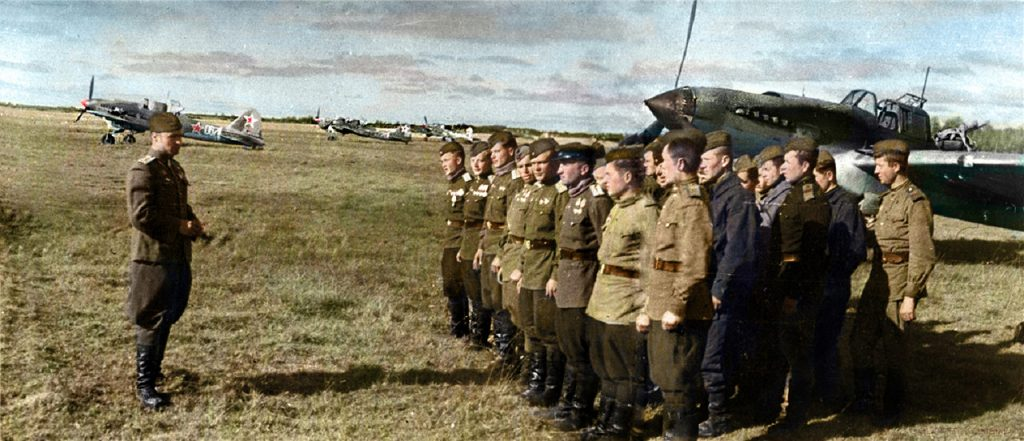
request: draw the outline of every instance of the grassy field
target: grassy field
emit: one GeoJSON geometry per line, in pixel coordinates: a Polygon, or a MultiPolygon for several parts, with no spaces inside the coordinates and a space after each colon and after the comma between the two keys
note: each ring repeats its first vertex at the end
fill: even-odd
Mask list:
{"type": "MultiPolygon", "coordinates": [[[[331,143],[312,125],[266,123],[267,149],[261,152],[188,140],[179,159],[190,176],[192,204],[215,238],[194,248],[194,286],[189,310],[173,330],[164,365],[175,406],[157,415],[140,410],[133,392],[133,333],[123,312],[129,239],[123,180],[129,165],[147,150],[148,136],[135,145],[99,146],[104,125],[91,116],[74,125],[74,113],[0,108],[0,439],[399,439],[403,440],[576,439],[544,427],[517,398],[518,384],[496,378],[486,368],[491,358],[447,337],[439,277],[439,242],[444,184],[436,159],[437,142],[385,143],[350,136],[331,143]]],[[[920,308],[921,323],[913,329],[911,395],[906,427],[880,432],[864,419],[844,416],[815,420],[805,433],[806,439],[1024,439],[1024,346],[1011,344],[1012,326],[1024,319],[1024,237],[1018,233],[938,217],[935,232],[941,258],[929,285],[930,297],[920,308]]],[[[765,427],[750,427],[720,439],[735,440],[759,437],[765,427]]],[[[862,267],[855,276],[855,292],[867,274],[862,267]]]]}

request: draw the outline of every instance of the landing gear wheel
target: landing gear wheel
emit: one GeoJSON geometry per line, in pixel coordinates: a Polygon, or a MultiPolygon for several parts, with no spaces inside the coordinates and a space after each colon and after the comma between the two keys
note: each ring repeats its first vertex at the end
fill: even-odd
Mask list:
{"type": "Polygon", "coordinates": [[[129,134],[124,136],[123,141],[126,144],[134,144],[136,141],[136,137],[135,139],[134,135],[129,134]]]}
{"type": "Polygon", "coordinates": [[[327,138],[328,141],[334,141],[338,138],[334,135],[328,135],[327,138]]]}
{"type": "Polygon", "coordinates": [[[109,133],[107,133],[101,137],[101,143],[104,144],[109,145],[113,145],[115,142],[115,138],[113,134],[109,133]]]}

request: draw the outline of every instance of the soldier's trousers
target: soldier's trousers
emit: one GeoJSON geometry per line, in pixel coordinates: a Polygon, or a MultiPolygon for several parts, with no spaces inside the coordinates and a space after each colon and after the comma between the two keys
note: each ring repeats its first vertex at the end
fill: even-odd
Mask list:
{"type": "Polygon", "coordinates": [[[460,264],[462,273],[463,283],[466,295],[473,306],[482,305],[482,296],[481,271],[477,269],[473,269],[473,260],[470,256],[469,258],[464,258],[460,264]]]}
{"type": "Polygon", "coordinates": [[[666,409],[679,410],[689,414],[695,411],[702,395],[702,379],[700,370],[709,326],[709,322],[685,320],[673,330],[667,331],[662,329],[661,321],[652,320],[648,338],[648,355],[650,362],[651,378],[661,388],[664,395],[666,409]]]}
{"type": "Polygon", "coordinates": [[[450,331],[457,335],[464,335],[468,330],[468,302],[463,281],[463,270],[461,264],[457,261],[456,256],[459,250],[458,248],[447,248],[443,250],[441,265],[443,291],[447,299],[447,305],[450,316],[450,331]]]}
{"type": "Polygon", "coordinates": [[[701,372],[705,389],[708,396],[708,409],[710,413],[723,414],[728,412],[726,405],[736,381],[736,369],[743,343],[743,332],[741,328],[745,322],[741,307],[731,311],[723,307],[716,311],[708,331],[708,336],[704,356],[701,367],[701,372]]]}
{"type": "Polygon", "coordinates": [[[906,336],[906,323],[899,318],[899,308],[902,301],[892,301],[873,297],[866,291],[859,302],[851,336],[851,349],[855,369],[873,369],[874,364],[872,357],[877,346],[881,345],[884,356],[884,366],[887,371],[904,372],[908,347],[906,336]]]}
{"type": "MultiPolygon", "coordinates": [[[[811,404],[814,373],[813,349],[815,324],[820,300],[806,295],[798,304],[796,312],[789,315],[782,315],[779,326],[779,345],[789,369],[789,380],[787,418],[806,419],[811,404]]],[[[783,369],[775,373],[784,378],[787,370],[783,369]]]]}
{"type": "Polygon", "coordinates": [[[503,309],[502,304],[502,287],[498,280],[498,274],[491,270],[491,264],[496,256],[492,254],[483,254],[481,261],[480,275],[481,277],[481,292],[482,304],[484,308],[494,311],[499,311],[503,309]]]}
{"type": "Polygon", "coordinates": [[[846,316],[846,311],[851,293],[850,288],[850,274],[830,274],[826,281],[824,293],[818,315],[815,330],[814,356],[815,368],[815,388],[820,396],[829,400],[839,398],[840,386],[839,351],[839,341],[846,316]]]}
{"type": "MultiPolygon", "coordinates": [[[[594,391],[595,395],[599,380],[591,364],[590,350],[592,343],[591,337],[588,333],[588,321],[592,320],[585,314],[585,308],[558,308],[555,324],[559,347],[566,356],[567,363],[578,391],[594,391]]],[[[591,401],[593,396],[588,397],[591,401]]]]}
{"type": "Polygon", "coordinates": [[[191,272],[189,263],[171,264],[154,264],[139,262],[131,262],[129,269],[129,290],[126,306],[126,311],[135,328],[137,345],[154,346],[162,333],[165,337],[170,327],[180,319],[187,306],[191,288],[191,272]]]}
{"type": "Polygon", "coordinates": [[[560,350],[558,343],[556,322],[558,318],[558,309],[553,297],[547,296],[544,289],[534,290],[528,290],[524,289],[520,294],[529,293],[532,299],[533,315],[533,326],[538,340],[546,347],[560,350]]]}
{"type": "Polygon", "coordinates": [[[588,317],[588,333],[593,343],[590,349],[590,359],[594,370],[600,381],[602,395],[623,403],[632,403],[643,383],[646,372],[640,371],[647,366],[641,365],[641,358],[638,352],[643,345],[644,335],[636,331],[635,325],[608,324],[588,317]]]}

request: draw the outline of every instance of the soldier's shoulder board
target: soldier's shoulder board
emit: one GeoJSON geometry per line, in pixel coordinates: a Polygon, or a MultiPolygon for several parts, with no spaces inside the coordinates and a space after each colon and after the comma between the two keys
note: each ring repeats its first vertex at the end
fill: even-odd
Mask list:
{"type": "Polygon", "coordinates": [[[520,177],[518,171],[519,170],[513,170],[511,173],[511,178],[512,180],[519,179],[520,177]]]}
{"type": "Polygon", "coordinates": [[[563,193],[567,191],[568,191],[568,187],[563,184],[559,182],[555,184],[555,187],[558,193],[563,193]]]}
{"type": "Polygon", "coordinates": [[[151,162],[156,159],[156,157],[151,155],[147,155],[137,160],[139,161],[136,161],[142,164],[148,164],[151,162]]]}
{"type": "Polygon", "coordinates": [[[908,186],[907,192],[910,199],[915,202],[927,199],[925,195],[921,190],[915,186],[911,185],[912,186],[908,186]]]}
{"type": "Polygon", "coordinates": [[[462,177],[465,182],[470,182],[472,179],[472,177],[467,173],[463,173],[462,177]]]}
{"type": "Polygon", "coordinates": [[[809,183],[802,186],[803,198],[804,201],[809,201],[814,199],[815,195],[814,189],[814,185],[809,183]]]}
{"type": "Polygon", "coordinates": [[[692,198],[702,198],[702,191],[703,191],[701,186],[697,184],[687,184],[684,189],[687,195],[692,198]]]}
{"type": "Polygon", "coordinates": [[[492,174],[487,176],[487,181],[489,182],[493,182],[495,178],[495,175],[492,174]]]}
{"type": "Polygon", "coordinates": [[[594,183],[595,184],[591,184],[590,188],[593,195],[594,196],[600,196],[605,194],[604,190],[598,184],[594,183]]]}

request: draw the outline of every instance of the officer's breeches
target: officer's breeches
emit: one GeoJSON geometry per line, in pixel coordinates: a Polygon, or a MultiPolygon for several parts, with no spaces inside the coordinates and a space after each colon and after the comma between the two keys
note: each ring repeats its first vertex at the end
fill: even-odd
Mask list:
{"type": "Polygon", "coordinates": [[[189,300],[191,285],[191,273],[189,264],[150,264],[138,262],[132,262],[129,269],[130,287],[126,306],[127,312],[135,327],[137,344],[149,346],[154,345],[158,333],[169,328],[182,316],[189,300]]]}
{"type": "Polygon", "coordinates": [[[441,266],[443,289],[444,294],[449,298],[456,297],[464,298],[466,295],[463,283],[463,272],[461,264],[455,259],[458,252],[458,248],[447,248],[443,250],[441,262],[441,266]]]}
{"type": "Polygon", "coordinates": [[[702,383],[700,368],[704,355],[704,350],[709,323],[705,321],[685,321],[671,331],[666,331],[661,328],[661,322],[652,320],[648,340],[648,354],[652,379],[663,391],[666,408],[691,412],[695,410],[701,393],[702,383]]]}
{"type": "Polygon", "coordinates": [[[596,385],[597,378],[591,365],[590,358],[591,339],[587,332],[587,322],[590,318],[585,315],[585,308],[557,308],[556,333],[560,349],[566,356],[568,365],[571,368],[578,385],[587,384],[596,385]]]}
{"type": "Polygon", "coordinates": [[[545,346],[558,348],[558,343],[556,325],[558,314],[558,309],[554,298],[546,295],[545,290],[542,289],[538,290],[523,290],[531,292],[533,304],[534,327],[536,331],[536,336],[545,346]]]}
{"type": "Polygon", "coordinates": [[[634,325],[607,324],[588,317],[588,333],[593,343],[590,348],[590,356],[593,367],[601,382],[601,390],[602,394],[624,403],[631,403],[634,398],[635,390],[639,387],[646,373],[641,371],[640,358],[637,353],[645,336],[637,332],[634,325]]]}
{"type": "Polygon", "coordinates": [[[873,369],[872,355],[877,345],[882,344],[886,370],[904,370],[908,346],[905,334],[906,330],[906,323],[900,320],[898,313],[901,301],[888,301],[862,297],[853,326],[851,340],[851,349],[855,369],[873,369]]]}
{"type": "Polygon", "coordinates": [[[473,268],[473,260],[471,256],[468,258],[464,258],[460,264],[462,269],[463,282],[466,294],[469,299],[471,304],[475,307],[482,305],[481,280],[479,270],[473,268]]]}
{"type": "Polygon", "coordinates": [[[481,282],[482,303],[484,308],[494,311],[498,311],[502,309],[502,289],[501,285],[498,281],[498,274],[491,270],[491,264],[495,257],[493,254],[485,254],[482,256],[480,272],[481,282]]]}

